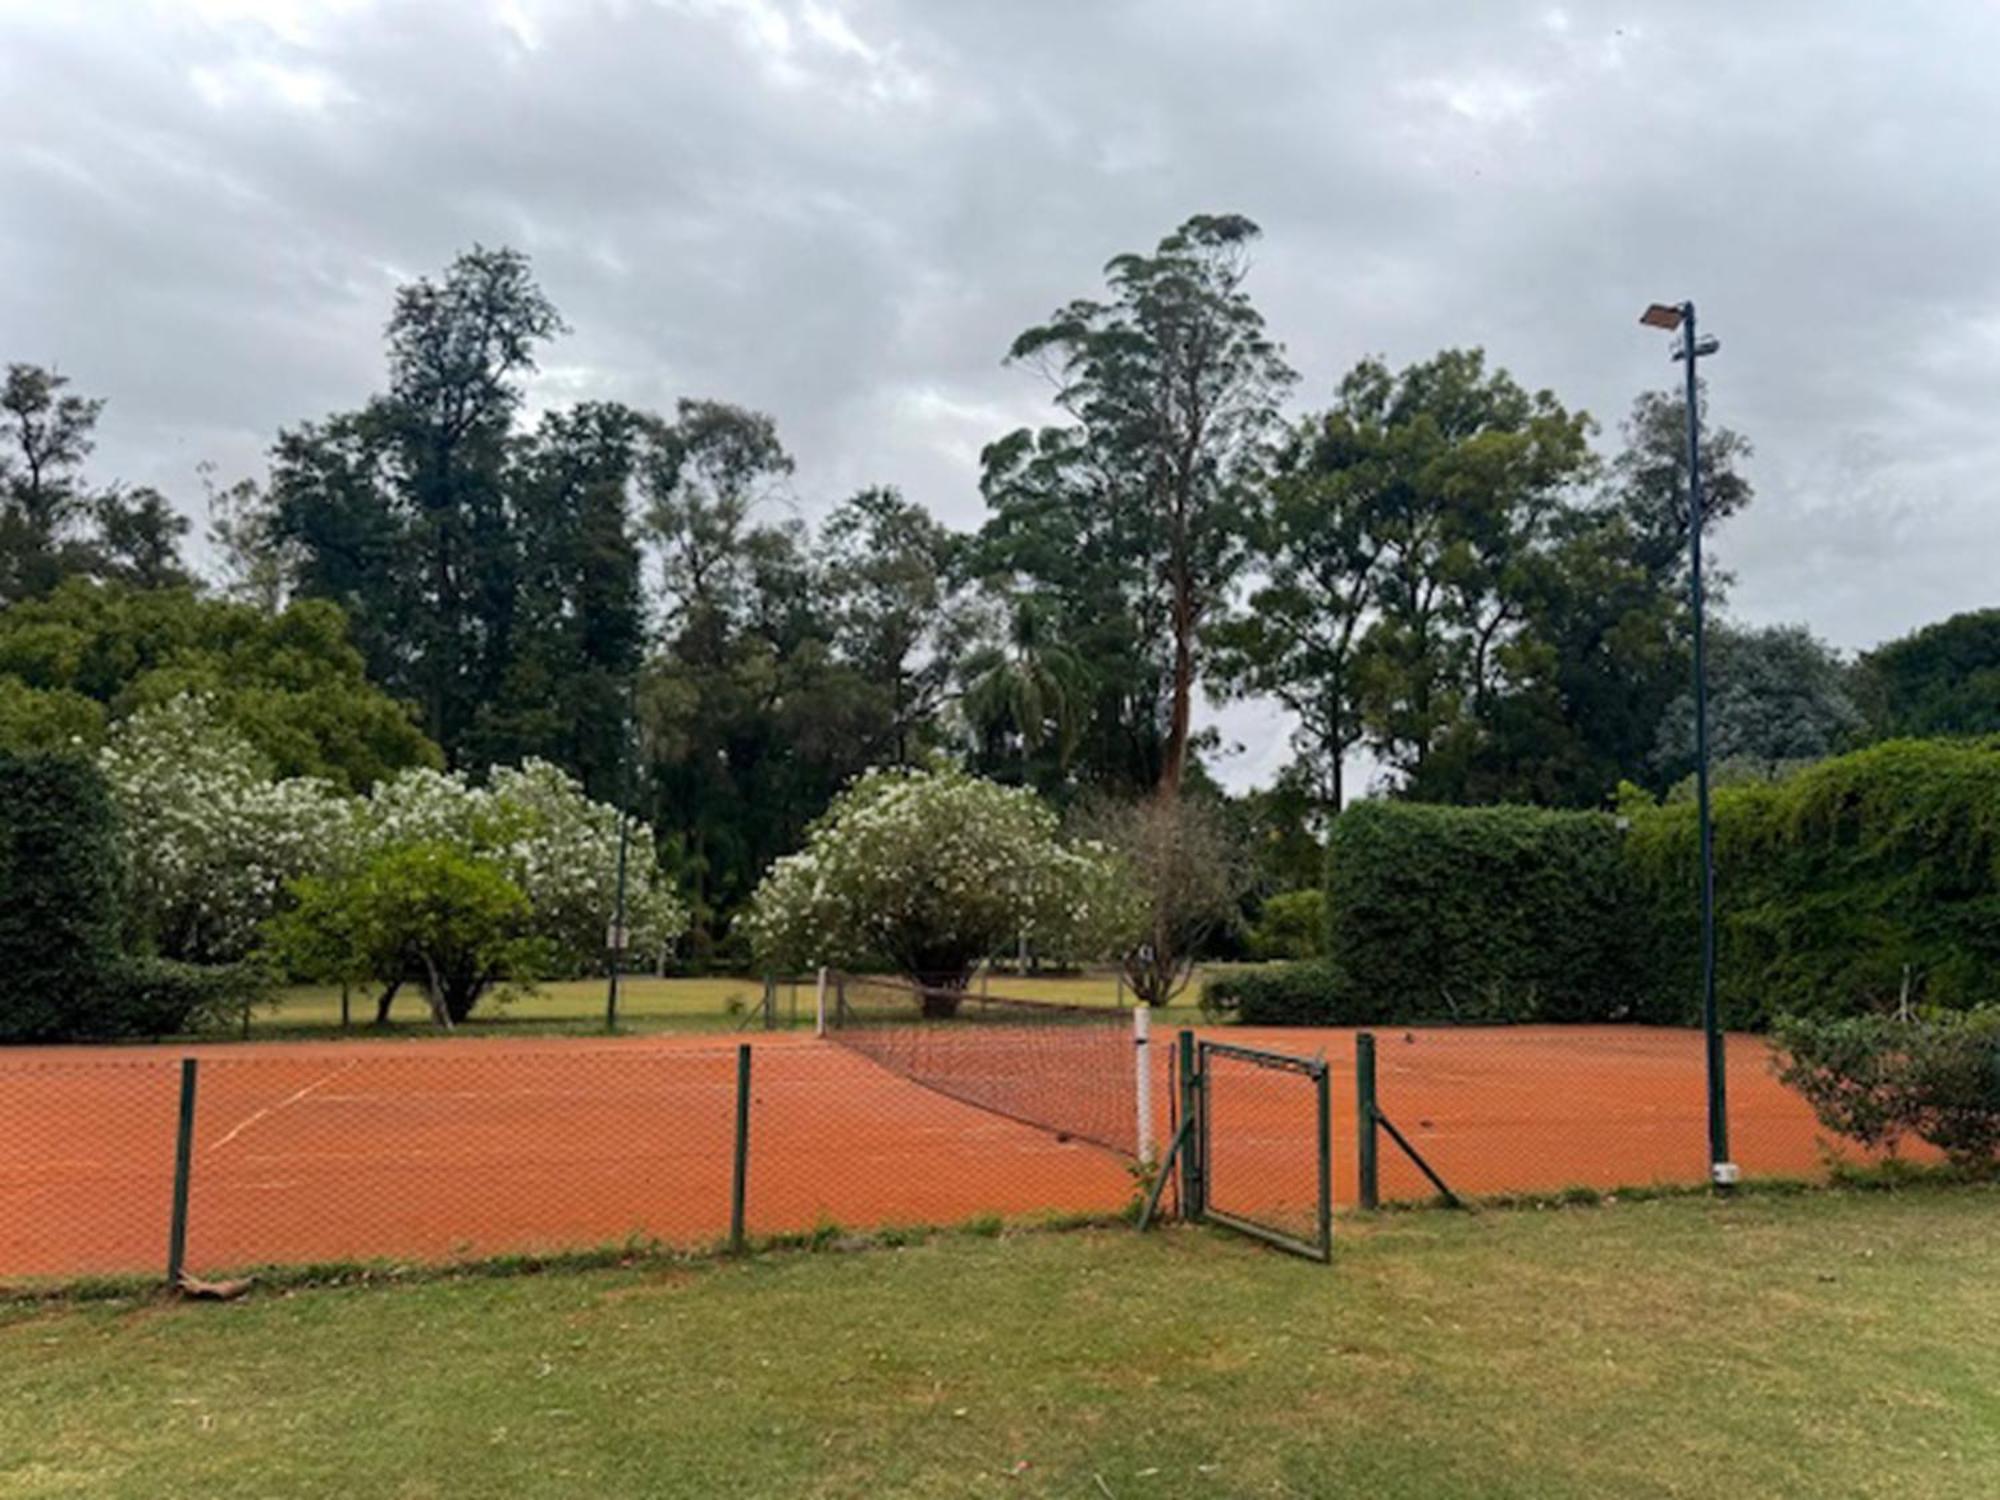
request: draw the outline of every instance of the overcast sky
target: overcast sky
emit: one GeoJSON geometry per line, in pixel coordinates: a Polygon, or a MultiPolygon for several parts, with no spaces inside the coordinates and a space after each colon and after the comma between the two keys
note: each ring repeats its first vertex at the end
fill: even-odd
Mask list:
{"type": "MultiPolygon", "coordinates": [[[[1071,297],[1096,291],[1108,256],[1149,245],[1193,211],[1241,211],[1265,227],[1250,287],[1299,372],[1302,410],[1365,354],[1405,363],[1465,343],[1599,418],[1607,445],[1635,392],[1671,380],[1665,337],[1635,324],[1646,302],[1693,297],[1724,349],[1708,366],[1714,416],[1752,437],[1757,502],[1719,538],[1739,618],[1803,622],[1844,648],[1860,648],[1958,610],[2000,603],[2000,86],[2000,8],[1971,3],[1394,4],[1047,0],[162,0],[0,0],[0,358],[58,365],[83,392],[108,397],[93,473],[156,486],[198,511],[203,460],[225,480],[257,474],[279,426],[356,404],[381,384],[381,329],[394,287],[475,242],[521,247],[574,329],[545,359],[537,402],[604,396],[661,408],[694,393],[769,410],[798,460],[797,503],[812,516],[863,483],[892,482],[957,526],[977,525],[976,455],[986,440],[1041,415],[1041,387],[1000,360],[1013,335],[1071,297]]],[[[1226,713],[1232,783],[1266,779],[1285,759],[1283,721],[1253,705],[1226,713]]]]}

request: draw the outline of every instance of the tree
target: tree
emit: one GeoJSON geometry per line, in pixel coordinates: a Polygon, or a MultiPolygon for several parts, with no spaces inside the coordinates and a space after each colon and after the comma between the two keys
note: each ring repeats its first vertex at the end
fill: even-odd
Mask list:
{"type": "Polygon", "coordinates": [[[1044,951],[1079,955],[1111,921],[1104,905],[1115,898],[1119,872],[1099,849],[1061,839],[1056,814],[1028,789],[1001,787],[955,769],[869,771],[841,793],[808,832],[804,849],[775,861],[752,897],[747,922],[757,959],[768,971],[827,964],[856,968],[886,967],[938,992],[924,1002],[926,1014],[950,1014],[977,963],[1012,946],[1023,932],[1044,951]]]}
{"type": "Polygon", "coordinates": [[[544,962],[541,946],[526,933],[529,899],[498,868],[448,846],[418,843],[381,849],[339,876],[309,876],[295,883],[296,907],[274,918],[267,928],[272,953],[296,971],[344,979],[358,970],[386,984],[376,1020],[381,1024],[397,988],[410,977],[421,982],[434,1022],[446,1031],[468,1019],[480,998],[501,978],[531,978],[544,962]]]}
{"type": "Polygon", "coordinates": [[[1566,410],[1550,392],[1529,393],[1504,370],[1488,370],[1481,350],[1449,350],[1394,375],[1378,361],[1364,361],[1342,381],[1336,411],[1338,440],[1329,456],[1335,473],[1350,472],[1369,495],[1365,546],[1372,561],[1372,618],[1354,654],[1353,677],[1370,746],[1416,797],[1448,796],[1453,740],[1471,737],[1508,687],[1509,652],[1523,628],[1525,568],[1546,543],[1568,493],[1590,471],[1589,418],[1566,410]]]}
{"type": "MultiPolygon", "coordinates": [[[[298,973],[316,978],[378,982],[377,1023],[384,1023],[404,983],[421,982],[440,1022],[460,1023],[494,983],[585,972],[602,956],[604,934],[614,915],[620,812],[586,797],[576,781],[554,765],[532,762],[494,769],[486,786],[474,786],[462,774],[417,768],[381,784],[353,813],[353,832],[318,870],[292,883],[297,909],[277,914],[265,928],[274,957],[298,973]],[[407,916],[395,910],[399,899],[414,903],[407,916]]],[[[630,830],[626,877],[626,925],[639,948],[661,947],[686,929],[687,913],[657,869],[653,832],[642,823],[630,830]]]]}
{"type": "MultiPolygon", "coordinates": [[[[1396,492],[1396,468],[1362,411],[1351,410],[1344,402],[1335,409],[1301,423],[1281,456],[1254,537],[1262,579],[1242,612],[1218,624],[1213,633],[1219,680],[1241,693],[1270,693],[1295,716],[1294,747],[1322,810],[1337,814],[1345,799],[1344,762],[1365,735],[1356,666],[1374,606],[1396,492]]],[[[1358,393],[1369,377],[1357,371],[1343,387],[1344,396],[1358,393]]]]}
{"type": "Polygon", "coordinates": [[[478,762],[544,757],[569,768],[599,798],[615,797],[623,783],[630,687],[639,667],[645,626],[640,547],[630,512],[645,418],[613,403],[586,403],[546,415],[533,433],[515,440],[506,477],[519,559],[507,663],[496,696],[479,707],[469,736],[469,757],[478,762]]]}
{"type": "Polygon", "coordinates": [[[1065,772],[1074,753],[1089,689],[1089,675],[1080,658],[1052,637],[1044,604],[1031,594],[1014,599],[1006,610],[1005,643],[984,645],[968,653],[958,665],[964,681],[958,707],[973,737],[975,761],[987,769],[1012,760],[1021,785],[1032,785],[1031,759],[1046,746],[1053,751],[1055,774],[1065,772]]]}
{"type": "Polygon", "coordinates": [[[116,807],[128,933],[141,950],[177,960],[213,964],[240,961],[254,949],[261,925],[285,905],[287,885],[300,876],[337,865],[354,832],[356,805],[325,781],[304,777],[280,778],[242,732],[223,720],[210,700],[186,696],[140,710],[114,727],[97,760],[116,807]]]}
{"type": "Polygon", "coordinates": [[[4,386],[0,386],[0,502],[0,603],[44,595],[80,564],[83,546],[77,532],[89,517],[90,500],[81,480],[81,465],[93,447],[91,435],[105,402],[67,393],[68,378],[38,366],[16,363],[7,365],[4,386]]]}
{"type": "MultiPolygon", "coordinates": [[[[1788,763],[1822,759],[1839,752],[1862,725],[1862,717],[1847,690],[1848,675],[1836,652],[1801,625],[1754,630],[1719,626],[1709,631],[1709,752],[1716,761],[1751,762],[1770,770],[1788,763]]],[[[1660,724],[1652,762],[1661,778],[1669,783],[1691,772],[1694,766],[1693,698],[1691,688],[1673,701],[1660,724]]]]}
{"type": "Polygon", "coordinates": [[[493,700],[511,655],[520,547],[505,484],[512,423],[538,348],[565,328],[555,309],[534,281],[524,255],[476,247],[457,258],[440,281],[423,278],[399,290],[388,326],[389,390],[361,409],[281,434],[273,460],[270,539],[292,561],[295,592],[335,600],[352,615],[373,676],[420,704],[425,731],[456,760],[482,703],[493,700]]]}
{"type": "Polygon", "coordinates": [[[22,745],[50,732],[33,725],[55,725],[94,747],[106,724],[193,693],[206,699],[216,717],[245,737],[278,777],[318,777],[357,791],[406,766],[436,763],[438,752],[416,728],[408,711],[369,682],[340,610],[321,600],[299,600],[273,616],[253,606],[198,597],[186,589],[139,590],[72,579],[49,595],[0,611],[0,705],[0,744],[22,745]]]}
{"type": "Polygon", "coordinates": [[[938,713],[969,623],[951,596],[958,539],[924,510],[887,486],[862,490],[836,508],[819,530],[825,591],[832,601],[833,650],[887,698],[883,713],[890,739],[871,759],[886,755],[897,764],[910,764],[919,733],[938,713]]]}
{"type": "Polygon", "coordinates": [[[1863,656],[1855,669],[1853,690],[1866,713],[1868,732],[1875,738],[1992,734],[2000,731],[2000,608],[1958,614],[1881,646],[1863,656]]]}
{"type": "Polygon", "coordinates": [[[42,597],[72,575],[124,582],[141,588],[182,587],[192,582],[180,559],[179,547],[190,523],[153,489],[92,491],[84,481],[81,466],[93,447],[92,434],[105,402],[66,393],[67,378],[36,365],[10,364],[0,394],[0,604],[42,597]]]}
{"type": "Polygon", "coordinates": [[[1114,596],[1140,627],[1131,644],[1158,694],[1153,703],[1132,703],[1138,683],[1107,678],[1102,686],[1131,695],[1118,708],[1163,716],[1157,788],[1171,799],[1181,790],[1192,731],[1192,694],[1203,669],[1202,631],[1225,603],[1245,559],[1252,504],[1278,420],[1278,403],[1294,378],[1243,287],[1257,226],[1239,215],[1201,215],[1164,238],[1153,255],[1118,255],[1106,268],[1110,300],[1073,302],[1015,340],[1009,359],[1033,364],[1048,377],[1070,426],[1012,434],[986,450],[983,487],[997,513],[989,544],[999,559],[1068,593],[1072,611],[1084,614],[1114,596]]]}

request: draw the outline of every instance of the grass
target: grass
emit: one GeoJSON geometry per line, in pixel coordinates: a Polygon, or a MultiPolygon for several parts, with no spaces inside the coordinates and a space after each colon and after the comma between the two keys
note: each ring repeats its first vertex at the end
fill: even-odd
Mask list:
{"type": "Polygon", "coordinates": [[[1344,1225],[1337,1266],[1317,1267],[1211,1232],[955,1235],[854,1254],[777,1254],[746,1262],[261,1294],[234,1304],[85,1303],[0,1307],[0,1496],[763,1496],[1587,1496],[1990,1496],[2000,1475],[2000,1191],[1934,1188],[1378,1218],[1344,1225]]]}
{"type": "MultiPolygon", "coordinates": [[[[761,978],[724,976],[677,978],[627,976],[621,981],[620,1030],[638,1032],[726,1032],[745,1027],[762,996],[761,978]]],[[[373,1027],[374,994],[356,988],[350,995],[351,1030],[340,1026],[340,989],[336,986],[291,986],[280,991],[274,1002],[252,1011],[249,1033],[252,1040],[331,1039],[343,1036],[436,1036],[416,988],[399,993],[388,1028],[373,1027]]],[[[602,1032],[605,1014],[604,979],[550,982],[508,999],[486,998],[460,1033],[474,1035],[552,1035],[602,1032]]],[[[994,976],[992,993],[1086,1004],[1119,1004],[1119,984],[1110,973],[1073,976],[994,976]]],[[[810,980],[779,987],[780,1024],[812,1025],[815,998],[810,980]]],[[[1175,1003],[1191,1013],[1198,1002],[1199,975],[1175,1003]]]]}

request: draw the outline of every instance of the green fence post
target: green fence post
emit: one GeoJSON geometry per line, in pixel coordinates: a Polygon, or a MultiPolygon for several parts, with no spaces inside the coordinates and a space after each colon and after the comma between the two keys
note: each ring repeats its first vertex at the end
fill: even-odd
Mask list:
{"type": "Polygon", "coordinates": [[[198,1066],[196,1058],[189,1057],[182,1060],[167,1276],[168,1287],[178,1286],[184,1270],[193,1136],[196,1105],[198,1066]]]}
{"type": "Polygon", "coordinates": [[[1203,1083],[1198,1066],[1195,1036],[1192,1030],[1182,1029],[1178,1037],[1178,1054],[1182,1094],[1182,1118],[1188,1129],[1188,1140],[1183,1152],[1181,1183],[1184,1216],[1190,1221],[1201,1220],[1206,1206],[1205,1196],[1206,1186],[1202,1144],[1205,1134],[1201,1094],[1203,1083]]]}
{"type": "Polygon", "coordinates": [[[736,1107],[733,1172],[732,1176],[730,1245],[732,1254],[742,1254],[745,1247],[745,1208],[750,1106],[751,1048],[747,1042],[738,1047],[736,1078],[736,1107]]]}
{"type": "Polygon", "coordinates": [[[1315,1075],[1317,1111],[1318,1153],[1318,1221],[1319,1241],[1326,1259],[1331,1260],[1332,1250],[1331,1197],[1331,1119],[1329,1070],[1322,1059],[1315,1075]]]}
{"type": "Polygon", "coordinates": [[[1362,1032],[1356,1035],[1357,1132],[1360,1206],[1367,1211],[1379,1207],[1379,1188],[1377,1138],[1377,1091],[1375,1039],[1372,1033],[1362,1032]]]}

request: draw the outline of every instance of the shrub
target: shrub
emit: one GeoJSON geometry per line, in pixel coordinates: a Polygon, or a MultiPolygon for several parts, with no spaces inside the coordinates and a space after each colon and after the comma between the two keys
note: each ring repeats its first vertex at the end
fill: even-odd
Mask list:
{"type": "Polygon", "coordinates": [[[756,889],[743,924],[766,971],[797,971],[823,964],[890,969],[927,983],[959,988],[980,958],[1012,949],[1023,933],[1042,951],[1063,956],[1089,951],[1108,934],[1121,931],[1129,915],[1114,862],[1099,849],[1059,839],[1056,815],[1032,791],[998,785],[955,769],[868,771],[851,784],[808,830],[806,849],[777,860],[756,889]]]}
{"type": "Polygon", "coordinates": [[[1904,1134],[1912,1134],[1943,1151],[1959,1167],[1991,1166],[2000,1147],[2000,1009],[1983,1008],[1965,1012],[1936,1012],[1914,1022],[1885,1017],[1786,1017],[1775,1028],[1783,1054],[1779,1077],[1809,1100],[1822,1124],[1870,1149],[1893,1149],[1904,1134]]]}
{"type": "MultiPolygon", "coordinates": [[[[1899,741],[1816,764],[1776,784],[1733,788],[1716,795],[1714,819],[1719,951],[1718,999],[1726,1025],[1761,1029],[1777,1014],[1834,1016],[1883,1012],[1902,1000],[1955,1010],[2000,1003],[2000,748],[1981,742],[1899,741]]],[[[1697,832],[1694,808],[1683,805],[1635,810],[1625,853],[1635,896],[1648,913],[1640,969],[1653,991],[1648,1010],[1688,1021],[1699,994],[1697,832]]]]}
{"type": "Polygon", "coordinates": [[[269,991],[269,974],[255,962],[226,965],[195,965],[162,958],[142,956],[125,958],[119,969],[118,1004],[122,1034],[153,1037],[192,1033],[220,1026],[239,1015],[242,1007],[263,997],[269,991]]]}
{"type": "Polygon", "coordinates": [[[1619,826],[1608,814],[1551,812],[1521,807],[1463,808],[1371,801],[1348,808],[1332,823],[1327,864],[1327,959],[1338,1012],[1463,1021],[1574,1021],[1643,1019],[1631,973],[1640,919],[1630,903],[1619,826]]]}
{"type": "Polygon", "coordinates": [[[1248,937],[1249,956],[1262,960],[1299,960],[1317,957],[1323,954],[1326,924],[1326,908],[1323,892],[1315,889],[1282,892],[1266,898],[1248,937]]]}
{"type": "Polygon", "coordinates": [[[1338,983],[1332,966],[1323,961],[1305,961],[1223,972],[1205,980],[1202,993],[1202,1009],[1214,1015],[1231,1015],[1242,1024],[1274,1026],[1298,1025],[1305,1026],[1373,1024],[1384,1017],[1353,1014],[1348,1007],[1349,995],[1338,983]]]}
{"type": "Polygon", "coordinates": [[[68,1041],[182,1033],[198,1028],[254,992],[258,978],[251,970],[202,968],[157,959],[128,957],[118,948],[122,923],[116,819],[104,777],[82,754],[16,755],[0,752],[0,968],[7,980],[0,990],[0,1042],[68,1041]]]}
{"type": "Polygon", "coordinates": [[[0,752],[0,974],[0,1041],[48,1041],[116,1033],[119,908],[114,814],[103,778],[82,754],[0,752]]]}

